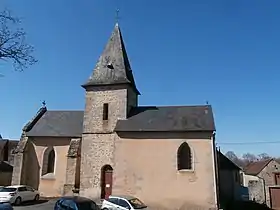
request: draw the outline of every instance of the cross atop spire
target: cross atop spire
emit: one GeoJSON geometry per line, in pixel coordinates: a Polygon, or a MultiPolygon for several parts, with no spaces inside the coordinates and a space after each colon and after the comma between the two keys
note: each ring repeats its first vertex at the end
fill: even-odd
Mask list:
{"type": "Polygon", "coordinates": [[[120,19],[119,12],[121,11],[118,9],[116,9],[116,17],[115,18],[116,24],[118,24],[120,19]]]}
{"type": "Polygon", "coordinates": [[[140,94],[136,87],[136,86],[130,65],[126,51],[120,28],[118,23],[116,23],[112,34],[107,44],[96,65],[92,74],[86,83],[81,86],[85,88],[91,86],[105,86],[114,85],[127,84],[131,86],[135,90],[137,94],[140,94]]]}

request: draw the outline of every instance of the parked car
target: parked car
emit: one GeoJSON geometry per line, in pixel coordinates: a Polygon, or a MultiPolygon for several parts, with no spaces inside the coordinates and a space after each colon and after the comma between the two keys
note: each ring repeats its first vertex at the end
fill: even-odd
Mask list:
{"type": "Polygon", "coordinates": [[[99,208],[97,204],[93,201],[89,199],[84,197],[74,196],[71,196],[67,197],[63,197],[61,198],[55,203],[54,210],[99,210],[99,208]]]}
{"type": "Polygon", "coordinates": [[[23,202],[28,201],[35,200],[39,200],[39,192],[31,187],[30,186],[22,185],[16,185],[14,186],[9,186],[1,188],[0,189],[0,203],[3,203],[8,202],[12,204],[19,205],[23,202]]]}
{"type": "Polygon", "coordinates": [[[141,201],[137,198],[132,196],[109,196],[109,198],[104,200],[103,201],[101,209],[104,210],[125,210],[130,209],[128,210],[143,209],[147,209],[148,207],[141,201]]]}
{"type": "Polygon", "coordinates": [[[14,209],[10,203],[0,203],[0,210],[14,210],[14,209]]]}

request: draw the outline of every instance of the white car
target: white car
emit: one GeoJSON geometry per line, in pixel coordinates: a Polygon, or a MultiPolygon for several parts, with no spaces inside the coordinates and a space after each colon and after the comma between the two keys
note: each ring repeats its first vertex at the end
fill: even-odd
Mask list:
{"type": "Polygon", "coordinates": [[[9,186],[1,188],[0,189],[0,203],[3,203],[8,202],[12,204],[18,205],[22,202],[34,200],[39,200],[39,192],[36,190],[29,186],[23,185],[17,185],[13,186],[9,186]]]}
{"type": "Polygon", "coordinates": [[[146,205],[141,201],[137,198],[132,196],[108,196],[110,197],[106,200],[103,200],[102,206],[101,209],[104,210],[130,210],[139,209],[143,209],[147,210],[148,209],[146,205]]]}

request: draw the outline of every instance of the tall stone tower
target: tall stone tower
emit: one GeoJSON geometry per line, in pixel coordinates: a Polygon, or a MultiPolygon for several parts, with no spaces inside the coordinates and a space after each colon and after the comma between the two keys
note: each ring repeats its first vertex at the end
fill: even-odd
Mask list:
{"type": "Polygon", "coordinates": [[[139,92],[136,87],[121,33],[119,25],[116,24],[112,34],[103,52],[100,57],[92,74],[86,83],[82,86],[86,91],[86,103],[84,115],[84,123],[82,139],[81,154],[80,190],[81,195],[94,198],[104,198],[104,187],[113,187],[108,184],[104,185],[104,175],[102,171],[104,167],[111,168],[112,171],[114,167],[114,156],[115,140],[116,136],[114,130],[116,123],[119,119],[126,119],[131,107],[137,106],[139,92]]]}

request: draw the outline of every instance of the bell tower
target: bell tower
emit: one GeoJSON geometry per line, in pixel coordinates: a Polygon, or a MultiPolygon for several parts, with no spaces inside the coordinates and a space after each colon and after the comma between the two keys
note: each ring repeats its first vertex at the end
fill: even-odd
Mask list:
{"type": "Polygon", "coordinates": [[[108,41],[102,54],[101,54],[92,74],[84,85],[82,85],[86,92],[86,102],[84,116],[84,121],[82,141],[81,160],[80,193],[85,196],[98,197],[102,194],[103,187],[101,181],[101,169],[109,165],[114,171],[114,150],[115,136],[114,129],[119,119],[126,119],[132,107],[138,106],[138,96],[140,94],[136,86],[128,58],[125,47],[120,28],[116,23],[112,34],[108,41]]]}

